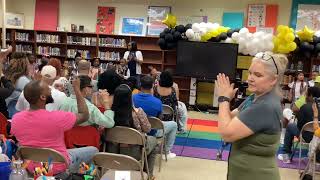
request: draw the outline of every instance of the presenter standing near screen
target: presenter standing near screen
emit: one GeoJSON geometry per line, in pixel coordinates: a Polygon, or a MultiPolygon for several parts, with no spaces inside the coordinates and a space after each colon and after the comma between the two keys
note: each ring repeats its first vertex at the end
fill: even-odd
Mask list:
{"type": "Polygon", "coordinates": [[[231,150],[229,155],[228,170],[228,180],[280,180],[280,175],[275,156],[278,148],[280,138],[281,130],[282,109],[280,104],[281,94],[280,84],[288,61],[284,55],[263,53],[258,53],[253,59],[252,63],[249,69],[248,84],[248,90],[253,93],[236,109],[230,112],[230,102],[234,97],[237,89],[234,89],[234,85],[230,83],[229,78],[223,74],[218,74],[216,82],[218,95],[219,109],[218,117],[219,121],[218,125],[218,129],[224,141],[232,143],[231,150]]]}
{"type": "Polygon", "coordinates": [[[138,51],[137,47],[137,43],[134,41],[132,41],[128,43],[128,51],[125,52],[123,59],[125,59],[128,65],[128,67],[130,71],[130,76],[132,76],[136,77],[138,85],[140,86],[140,82],[141,70],[141,65],[143,62],[143,57],[141,51],[138,51]]]}

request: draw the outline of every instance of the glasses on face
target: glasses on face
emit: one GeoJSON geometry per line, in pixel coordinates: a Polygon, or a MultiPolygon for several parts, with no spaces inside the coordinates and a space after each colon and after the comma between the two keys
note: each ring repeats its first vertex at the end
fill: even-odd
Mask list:
{"type": "Polygon", "coordinates": [[[257,53],[255,57],[259,59],[261,59],[265,61],[267,61],[272,60],[275,66],[277,72],[277,76],[279,72],[278,73],[278,68],[276,63],[274,59],[271,55],[264,53],[257,53]]]}

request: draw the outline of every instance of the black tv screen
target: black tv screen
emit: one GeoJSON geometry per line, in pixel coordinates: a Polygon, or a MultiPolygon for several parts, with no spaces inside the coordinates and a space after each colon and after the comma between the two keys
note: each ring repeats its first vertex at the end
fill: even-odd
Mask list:
{"type": "Polygon", "coordinates": [[[236,75],[236,69],[238,50],[238,44],[225,43],[203,42],[179,41],[177,49],[177,61],[176,74],[180,76],[185,76],[199,78],[216,79],[216,76],[220,73],[224,73],[229,76],[230,80],[234,80],[236,75]]]}

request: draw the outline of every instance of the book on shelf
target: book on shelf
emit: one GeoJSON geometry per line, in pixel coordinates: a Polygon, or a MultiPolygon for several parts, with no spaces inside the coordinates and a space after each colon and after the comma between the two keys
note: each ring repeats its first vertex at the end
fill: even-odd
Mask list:
{"type": "Polygon", "coordinates": [[[94,37],[87,37],[71,36],[67,36],[67,43],[70,44],[78,44],[82,45],[95,46],[96,44],[96,39],[98,38],[94,37]]]}
{"type": "Polygon", "coordinates": [[[43,34],[37,34],[36,38],[36,42],[51,43],[60,43],[60,37],[59,35],[43,34]]]}
{"type": "Polygon", "coordinates": [[[15,35],[15,39],[19,41],[30,41],[30,34],[28,33],[16,32],[15,35]]]}
{"type": "Polygon", "coordinates": [[[50,55],[59,56],[61,55],[61,49],[56,47],[51,47],[47,46],[43,47],[44,46],[38,46],[37,49],[37,54],[46,54],[50,55]]]}
{"type": "Polygon", "coordinates": [[[82,50],[72,49],[68,49],[67,52],[67,57],[70,58],[75,58],[76,53],[78,52],[80,53],[82,58],[89,59],[91,59],[91,54],[89,50],[82,50]]]}
{"type": "Polygon", "coordinates": [[[99,44],[100,46],[113,47],[121,47],[126,48],[127,44],[126,46],[126,40],[124,39],[117,39],[108,37],[106,38],[100,38],[99,40],[99,44]]]}
{"type": "Polygon", "coordinates": [[[99,51],[98,53],[98,57],[102,60],[118,61],[121,59],[120,53],[118,52],[112,52],[106,51],[108,52],[103,52],[99,51]]]}
{"type": "Polygon", "coordinates": [[[32,54],[33,52],[33,46],[31,45],[27,45],[17,44],[16,47],[16,52],[23,52],[32,54]]]}

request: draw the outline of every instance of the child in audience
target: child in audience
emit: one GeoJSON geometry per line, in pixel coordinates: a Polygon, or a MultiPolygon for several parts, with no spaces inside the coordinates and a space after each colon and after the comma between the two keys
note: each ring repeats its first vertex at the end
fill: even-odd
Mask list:
{"type": "Polygon", "coordinates": [[[101,72],[100,63],[100,62],[99,58],[94,58],[93,63],[93,65],[90,70],[89,77],[93,80],[97,80],[101,72]]]}
{"type": "Polygon", "coordinates": [[[116,67],[116,71],[122,78],[127,79],[130,77],[130,71],[127,64],[126,63],[125,59],[121,59],[119,62],[121,63],[119,64],[117,64],[116,67]]]}

